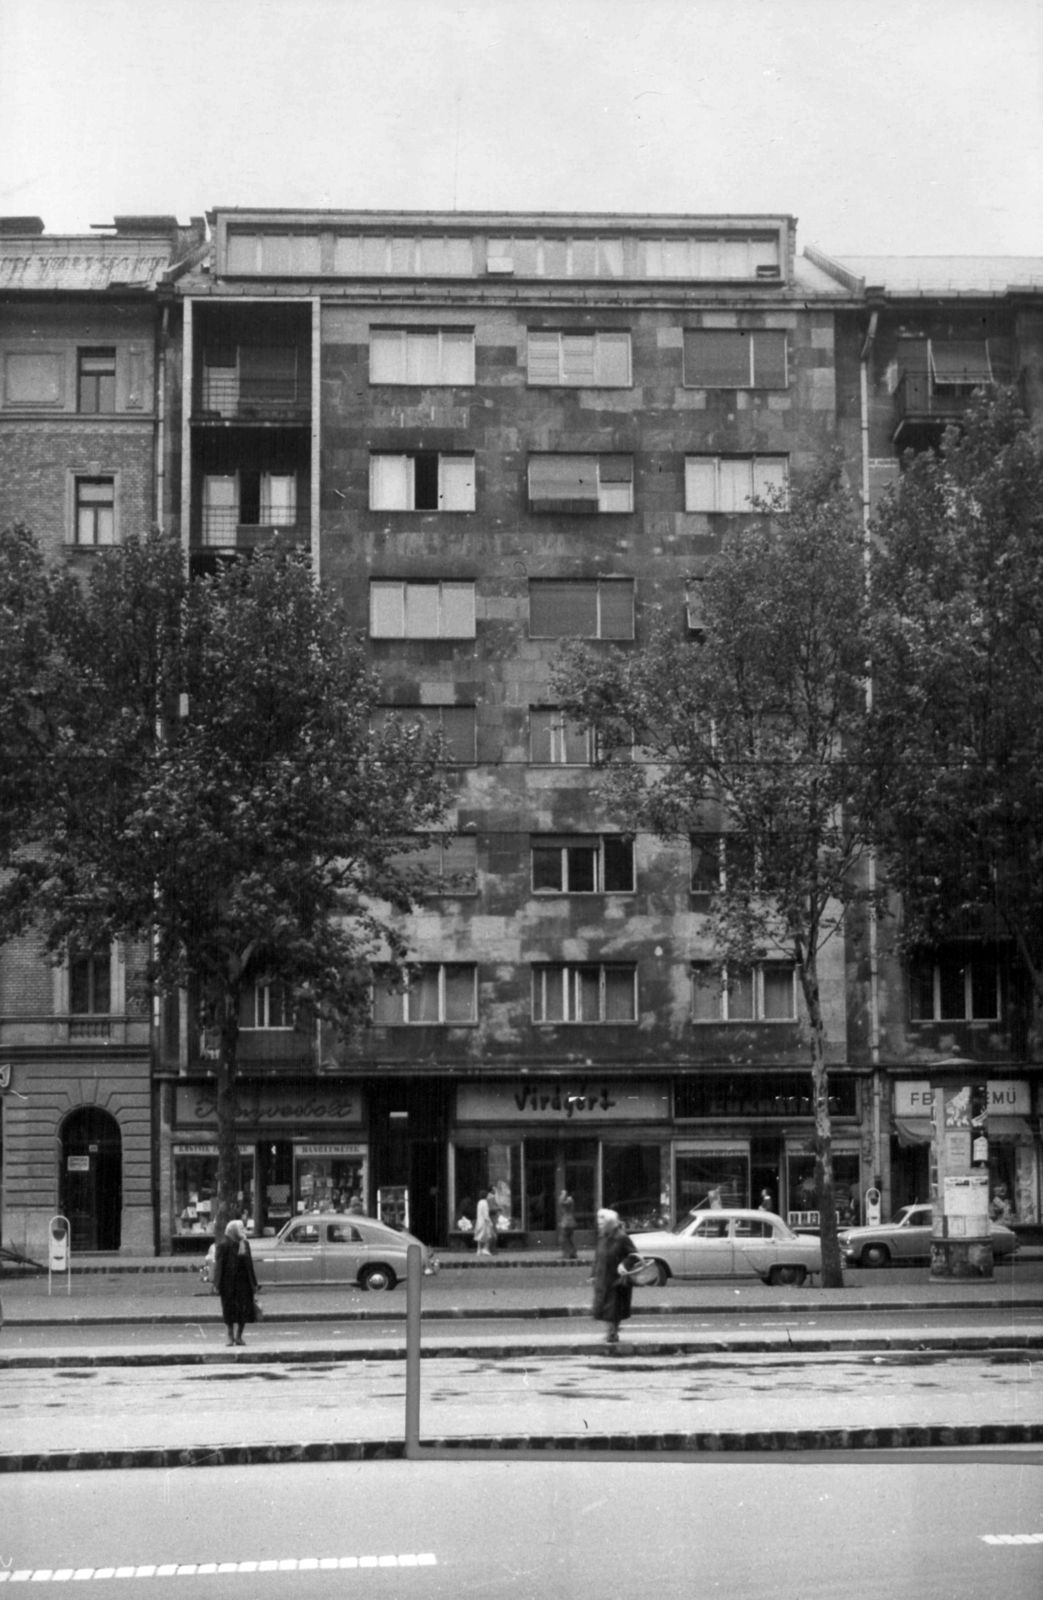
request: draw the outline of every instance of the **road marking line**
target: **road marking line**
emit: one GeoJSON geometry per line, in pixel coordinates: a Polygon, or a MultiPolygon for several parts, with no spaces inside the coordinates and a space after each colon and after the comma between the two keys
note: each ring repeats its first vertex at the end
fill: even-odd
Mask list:
{"type": "MultiPolygon", "coordinates": [[[[412,1568],[438,1565],[436,1555],[430,1552],[333,1557],[290,1558],[233,1562],[176,1563],[51,1569],[0,1569],[0,1582],[59,1582],[115,1579],[133,1577],[151,1577],[253,1574],[259,1572],[299,1572],[319,1570],[372,1570],[392,1568],[412,1568]]],[[[981,1536],[988,1542],[1034,1542],[1043,1535],[1001,1536],[981,1536]]]]}
{"type": "Polygon", "coordinates": [[[1043,1543],[1043,1533],[1034,1533],[1032,1534],[1007,1534],[985,1535],[980,1536],[983,1542],[992,1544],[1013,1545],[1043,1543]]]}

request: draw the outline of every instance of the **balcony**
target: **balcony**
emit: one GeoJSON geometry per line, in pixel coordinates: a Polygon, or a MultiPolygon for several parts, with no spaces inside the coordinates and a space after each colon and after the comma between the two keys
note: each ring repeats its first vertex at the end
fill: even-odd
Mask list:
{"type": "Polygon", "coordinates": [[[935,440],[950,423],[959,420],[967,409],[975,386],[940,386],[929,373],[904,373],[899,380],[895,395],[895,427],[893,437],[895,443],[912,444],[910,434],[926,431],[935,440]]]}
{"type": "Polygon", "coordinates": [[[192,421],[200,424],[307,425],[311,419],[310,367],[306,352],[292,347],[259,348],[244,346],[228,352],[204,352],[192,421]]]}
{"type": "Polygon", "coordinates": [[[308,542],[308,530],[295,522],[242,523],[239,519],[239,512],[236,508],[206,507],[203,510],[200,545],[204,549],[233,552],[253,550],[277,538],[284,543],[302,545],[308,542]]]}

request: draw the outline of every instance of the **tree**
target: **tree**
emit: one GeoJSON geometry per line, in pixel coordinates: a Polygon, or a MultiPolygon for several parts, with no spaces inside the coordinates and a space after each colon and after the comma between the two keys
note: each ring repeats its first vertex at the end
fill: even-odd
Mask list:
{"type": "Polygon", "coordinates": [[[55,960],[73,943],[91,949],[117,938],[147,942],[149,980],[163,994],[185,988],[217,1040],[218,1224],[225,1221],[237,1194],[236,1085],[241,1004],[258,983],[279,988],[302,1026],[324,1021],[346,1029],[367,1015],[375,960],[401,972],[407,953],[389,910],[409,907],[418,880],[401,863],[405,835],[437,826],[445,800],[437,746],[415,726],[372,727],[378,685],[333,601],[313,581],[307,559],[270,549],[191,583],[184,576],[179,548],[155,534],[101,554],[86,586],[56,579],[10,539],[0,550],[32,616],[47,615],[45,676],[25,641],[16,716],[7,719],[35,805],[12,810],[0,904],[0,935],[9,936],[35,922],[55,960]]]}
{"type": "Polygon", "coordinates": [[[628,824],[668,837],[724,831],[726,870],[711,903],[711,928],[720,967],[748,968],[772,952],[795,964],[807,1015],[815,1120],[816,1171],[825,1285],[842,1286],[834,1197],[827,1061],[828,1038],[820,991],[819,958],[826,943],[842,931],[849,908],[867,897],[857,869],[868,842],[872,803],[859,753],[864,735],[867,616],[862,533],[836,466],[831,464],[785,500],[777,495],[727,537],[702,582],[702,640],[693,643],[661,616],[641,652],[603,657],[587,647],[569,652],[557,687],[566,713],[595,729],[607,766],[607,783],[628,824]],[[632,744],[642,759],[627,760],[632,744]]]}
{"type": "Polygon", "coordinates": [[[1013,390],[975,397],[961,425],[948,430],[939,454],[925,453],[908,460],[896,491],[877,516],[874,570],[874,741],[891,774],[882,845],[891,880],[903,897],[903,943],[908,948],[936,943],[958,933],[997,937],[1012,944],[1025,989],[1043,1008],[1043,445],[1031,431],[1013,390]]]}

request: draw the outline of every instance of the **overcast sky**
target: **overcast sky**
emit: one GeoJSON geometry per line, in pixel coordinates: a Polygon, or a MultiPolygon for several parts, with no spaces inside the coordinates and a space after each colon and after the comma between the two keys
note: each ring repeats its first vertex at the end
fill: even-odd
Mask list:
{"type": "Polygon", "coordinates": [[[176,213],[183,220],[218,205],[294,207],[794,213],[801,241],[838,253],[1043,253],[1043,0],[0,0],[0,213],[42,215],[49,231],[83,231],[120,213],[176,213]]]}

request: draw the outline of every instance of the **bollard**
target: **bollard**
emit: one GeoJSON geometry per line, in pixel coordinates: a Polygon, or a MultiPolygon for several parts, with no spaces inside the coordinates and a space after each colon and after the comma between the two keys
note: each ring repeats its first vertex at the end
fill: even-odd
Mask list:
{"type": "Polygon", "coordinates": [[[416,1459],[419,1454],[420,1420],[420,1350],[422,1275],[421,1248],[416,1243],[407,1246],[406,1299],[406,1388],[405,1453],[406,1459],[416,1459]]]}

